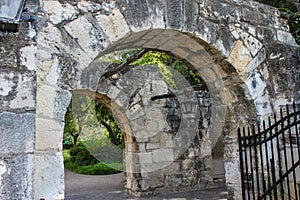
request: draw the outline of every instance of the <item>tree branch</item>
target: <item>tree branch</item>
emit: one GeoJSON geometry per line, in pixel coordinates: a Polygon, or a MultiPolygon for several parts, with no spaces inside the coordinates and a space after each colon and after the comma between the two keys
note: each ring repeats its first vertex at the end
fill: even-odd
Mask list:
{"type": "MultiPolygon", "coordinates": [[[[125,68],[131,63],[140,58],[146,53],[150,50],[146,49],[142,49],[142,50],[134,54],[122,63],[118,65],[112,69],[104,73],[101,78],[104,77],[104,78],[108,78],[117,73],[125,68]]],[[[113,66],[112,64],[111,66],[113,66]]]]}

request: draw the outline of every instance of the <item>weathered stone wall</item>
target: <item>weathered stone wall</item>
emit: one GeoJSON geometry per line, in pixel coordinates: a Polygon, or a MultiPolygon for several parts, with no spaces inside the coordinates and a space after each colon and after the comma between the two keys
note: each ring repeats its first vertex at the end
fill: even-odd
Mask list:
{"type": "MultiPolygon", "coordinates": [[[[232,189],[235,197],[239,200],[239,165],[237,149],[236,129],[239,124],[250,122],[267,115],[288,102],[299,99],[299,61],[291,55],[296,53],[296,45],[289,32],[286,21],[281,19],[276,9],[252,1],[228,0],[221,1],[213,0],[189,1],[185,0],[143,1],[87,1],[42,1],[26,0],[26,15],[37,15],[38,20],[33,22],[22,21],[18,33],[1,33],[0,40],[0,78],[1,82],[0,89],[1,104],[0,111],[1,148],[0,163],[0,199],[30,199],[35,198],[62,199],[64,194],[64,175],[61,148],[64,115],[73,90],[83,89],[81,80],[84,70],[88,68],[96,57],[115,50],[129,48],[151,48],[165,51],[184,61],[205,81],[212,99],[211,125],[207,135],[210,141],[216,141],[221,134],[225,137],[225,150],[224,155],[227,186],[232,189]],[[109,46],[107,50],[102,50],[109,46]]],[[[90,84],[97,83],[97,76],[89,77],[90,84]]]]}
{"type": "MultiPolygon", "coordinates": [[[[36,116],[35,112],[36,98],[36,64],[35,53],[37,49],[35,40],[37,28],[35,23],[30,23],[22,21],[19,32],[14,34],[10,33],[0,32],[0,199],[33,199],[33,191],[34,185],[33,178],[34,170],[35,120],[36,116]]],[[[35,15],[39,9],[39,5],[37,1],[28,1],[25,6],[26,11],[23,15],[35,15]]]]}

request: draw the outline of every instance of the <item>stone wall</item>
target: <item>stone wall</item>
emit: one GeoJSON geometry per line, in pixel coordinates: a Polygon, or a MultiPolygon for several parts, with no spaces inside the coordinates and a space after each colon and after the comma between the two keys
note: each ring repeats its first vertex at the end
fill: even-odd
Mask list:
{"type": "MultiPolygon", "coordinates": [[[[36,115],[35,111],[36,101],[36,71],[35,54],[37,49],[36,44],[36,39],[37,23],[30,23],[21,21],[19,32],[14,34],[4,32],[0,32],[0,199],[33,199],[33,195],[34,181],[33,183],[34,165],[35,133],[35,121],[36,115]]],[[[28,1],[25,6],[26,11],[23,15],[35,15],[39,7],[38,1],[28,1]]]]}
{"type": "MultiPolygon", "coordinates": [[[[240,194],[239,173],[236,133],[238,125],[255,121],[275,111],[282,105],[299,99],[299,60],[292,56],[296,51],[297,47],[289,31],[286,21],[280,18],[279,12],[274,8],[251,1],[229,0],[220,1],[214,0],[189,1],[185,0],[174,0],[154,1],[150,0],[136,1],[117,0],[113,1],[74,1],[70,0],[50,1],[27,0],[23,14],[37,16],[38,20],[31,22],[21,21],[19,32],[15,33],[0,32],[0,100],[0,131],[1,150],[0,159],[0,199],[62,199],[64,195],[64,172],[61,151],[64,114],[74,90],[85,89],[95,92],[94,87],[98,80],[96,75],[88,77],[89,85],[85,88],[81,80],[85,72],[96,58],[113,51],[123,49],[150,48],[165,51],[183,61],[205,81],[212,101],[210,121],[207,136],[214,147],[214,142],[222,135],[225,144],[224,155],[226,178],[226,183],[237,200],[240,194]]],[[[164,180],[175,183],[179,180],[169,181],[176,176],[166,176],[164,180]]],[[[130,138],[128,148],[137,148],[130,138]]],[[[134,175],[129,175],[129,179],[138,180],[134,175]]],[[[147,174],[152,180],[157,174],[147,174]]],[[[138,184],[137,192],[144,184],[138,184]]],[[[126,130],[133,127],[125,126],[126,130]]],[[[125,163],[129,167],[131,163],[125,163]]],[[[167,172],[173,171],[167,168],[167,172]]]]}

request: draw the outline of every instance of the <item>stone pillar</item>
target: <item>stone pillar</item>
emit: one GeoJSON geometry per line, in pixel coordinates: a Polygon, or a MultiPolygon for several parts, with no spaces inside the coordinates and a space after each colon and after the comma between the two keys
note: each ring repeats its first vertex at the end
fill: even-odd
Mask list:
{"type": "Polygon", "coordinates": [[[64,172],[62,152],[62,142],[64,126],[64,117],[68,104],[70,100],[71,94],[67,92],[60,91],[51,86],[42,83],[38,84],[37,95],[36,136],[35,155],[35,167],[34,186],[35,199],[64,199],[64,172]]]}
{"type": "Polygon", "coordinates": [[[37,74],[36,113],[35,160],[34,183],[34,195],[35,199],[64,199],[64,170],[62,152],[62,143],[64,127],[64,117],[71,98],[71,93],[65,89],[64,91],[59,85],[58,79],[62,76],[56,72],[63,66],[57,58],[52,59],[47,52],[43,51],[43,43],[39,43],[37,54],[37,66],[39,73],[37,74]]]}

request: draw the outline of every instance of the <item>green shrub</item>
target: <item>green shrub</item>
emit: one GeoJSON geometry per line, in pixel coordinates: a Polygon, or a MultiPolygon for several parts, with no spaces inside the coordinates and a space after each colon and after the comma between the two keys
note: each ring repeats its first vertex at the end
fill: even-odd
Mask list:
{"type": "Polygon", "coordinates": [[[99,162],[86,148],[82,143],[83,142],[79,142],[78,145],[70,149],[70,161],[74,163],[79,166],[84,166],[91,165],[95,164],[99,162]]]}
{"type": "Polygon", "coordinates": [[[119,173],[121,171],[111,168],[105,164],[103,163],[98,163],[96,164],[87,166],[83,166],[79,167],[75,170],[77,173],[91,175],[103,175],[119,173]]]}
{"type": "Polygon", "coordinates": [[[121,172],[123,169],[123,163],[112,163],[108,164],[108,165],[101,162],[100,162],[91,155],[82,143],[79,143],[77,146],[69,150],[63,150],[64,164],[65,168],[71,171],[82,174],[93,175],[102,175],[113,174],[121,172]]]}

